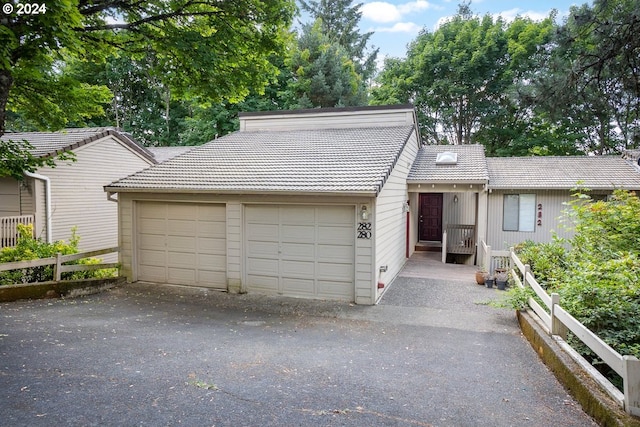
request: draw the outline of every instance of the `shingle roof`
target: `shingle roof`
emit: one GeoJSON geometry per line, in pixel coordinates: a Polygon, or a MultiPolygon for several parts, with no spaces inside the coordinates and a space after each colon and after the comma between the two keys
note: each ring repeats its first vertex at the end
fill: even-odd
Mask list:
{"type": "Polygon", "coordinates": [[[576,187],[580,181],[582,186],[591,189],[611,189],[615,188],[634,189],[640,189],[640,171],[619,156],[550,156],[543,157],[487,158],[489,174],[489,187],[496,189],[571,189],[576,187]]]}
{"type": "Polygon", "coordinates": [[[484,149],[483,145],[429,145],[421,148],[407,178],[408,182],[421,183],[427,182],[431,183],[454,182],[485,182],[489,179],[485,160],[484,149]],[[453,165],[436,165],[436,158],[438,153],[442,153],[447,151],[458,154],[457,164],[453,165]]]}
{"type": "Polygon", "coordinates": [[[147,147],[147,150],[152,153],[157,162],[163,162],[170,159],[187,152],[194,148],[194,146],[165,146],[161,147],[147,147]]]}
{"type": "Polygon", "coordinates": [[[375,193],[379,192],[413,131],[413,126],[392,127],[270,131],[252,131],[236,132],[210,142],[179,156],[106,186],[107,191],[140,190],[226,192],[298,192],[325,193],[375,193]]]}
{"type": "Polygon", "coordinates": [[[36,157],[44,157],[50,155],[54,155],[66,151],[72,150],[78,147],[110,135],[115,136],[139,154],[151,160],[155,161],[152,154],[143,147],[138,144],[125,134],[112,127],[94,127],[92,128],[75,128],[65,129],[55,132],[6,132],[0,139],[4,141],[12,140],[15,141],[21,141],[25,140],[29,142],[33,148],[29,151],[36,157]]]}

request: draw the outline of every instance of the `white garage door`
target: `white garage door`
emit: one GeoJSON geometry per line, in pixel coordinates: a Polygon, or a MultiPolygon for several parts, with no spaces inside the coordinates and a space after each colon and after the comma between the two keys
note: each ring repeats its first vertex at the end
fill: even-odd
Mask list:
{"type": "Polygon", "coordinates": [[[354,300],[354,226],[355,216],[353,207],[337,206],[260,206],[254,205],[245,207],[246,271],[246,284],[249,291],[313,298],[350,300],[354,300]]]}
{"type": "Polygon", "coordinates": [[[226,289],[226,205],[179,203],[149,202],[137,202],[137,280],[226,289]]]}

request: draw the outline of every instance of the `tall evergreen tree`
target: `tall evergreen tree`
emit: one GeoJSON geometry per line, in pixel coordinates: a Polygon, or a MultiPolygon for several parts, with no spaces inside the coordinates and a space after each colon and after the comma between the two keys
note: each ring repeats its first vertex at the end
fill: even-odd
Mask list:
{"type": "Polygon", "coordinates": [[[374,76],[376,69],[376,60],[379,49],[369,49],[368,44],[373,32],[360,33],[358,27],[362,14],[361,10],[362,2],[352,6],[352,0],[300,0],[301,8],[309,13],[314,20],[320,19],[322,23],[322,30],[331,42],[336,43],[342,47],[353,62],[357,73],[361,75],[364,85],[374,76]]]}

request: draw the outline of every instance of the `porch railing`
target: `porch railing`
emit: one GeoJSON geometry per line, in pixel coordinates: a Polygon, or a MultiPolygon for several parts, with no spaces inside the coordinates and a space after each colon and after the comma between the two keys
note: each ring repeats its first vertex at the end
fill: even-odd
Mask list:
{"type": "Polygon", "coordinates": [[[475,225],[471,224],[448,224],[443,234],[443,245],[442,254],[443,262],[446,262],[446,254],[474,254],[476,249],[475,232],[475,225]]]}
{"type": "Polygon", "coordinates": [[[11,247],[16,245],[18,240],[18,231],[17,227],[19,224],[28,225],[34,223],[34,215],[22,215],[18,216],[14,216],[0,217],[0,248],[7,247],[11,247]]]}

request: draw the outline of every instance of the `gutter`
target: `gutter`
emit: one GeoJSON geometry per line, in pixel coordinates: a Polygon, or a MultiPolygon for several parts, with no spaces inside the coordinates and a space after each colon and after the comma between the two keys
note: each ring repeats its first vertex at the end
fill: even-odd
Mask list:
{"type": "Polygon", "coordinates": [[[24,171],[24,175],[36,179],[43,181],[45,184],[45,200],[46,198],[45,206],[46,228],[46,243],[52,243],[52,229],[51,206],[51,183],[50,178],[46,177],[46,176],[26,171],[24,171]]]}

